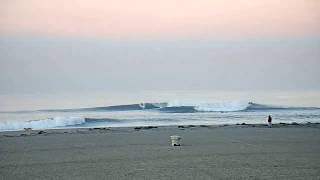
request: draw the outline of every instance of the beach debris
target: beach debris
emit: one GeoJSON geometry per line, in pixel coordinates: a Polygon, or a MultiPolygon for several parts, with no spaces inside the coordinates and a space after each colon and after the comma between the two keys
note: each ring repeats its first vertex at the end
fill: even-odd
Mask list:
{"type": "Polygon", "coordinates": [[[209,128],[211,126],[205,125],[200,125],[200,127],[204,127],[209,128]]]}
{"type": "Polygon", "coordinates": [[[32,131],[32,128],[24,128],[25,131],[32,131]]]}
{"type": "Polygon", "coordinates": [[[220,125],[217,127],[222,127],[231,126],[228,124],[222,124],[224,125],[220,125]]]}
{"type": "Polygon", "coordinates": [[[189,125],[185,126],[181,125],[177,127],[180,128],[188,128],[197,127],[194,125],[189,125]]]}
{"type": "Polygon", "coordinates": [[[101,128],[103,127],[98,127],[94,128],[89,128],[89,131],[96,130],[111,130],[108,128],[103,128],[105,127],[101,128]]]}
{"type": "Polygon", "coordinates": [[[171,141],[171,145],[174,146],[181,146],[180,142],[182,138],[180,137],[182,136],[173,135],[171,137],[170,135],[171,141]]]}
{"type": "Polygon", "coordinates": [[[38,134],[45,134],[47,132],[43,131],[39,131],[38,134]]]}
{"type": "Polygon", "coordinates": [[[142,126],[141,127],[137,127],[133,128],[136,130],[147,129],[159,128],[156,126],[142,126]]]}
{"type": "Polygon", "coordinates": [[[292,122],[291,125],[300,125],[298,123],[294,122],[292,122]]]}
{"type": "Polygon", "coordinates": [[[242,124],[238,123],[235,125],[249,125],[245,123],[240,123],[242,124]]]}

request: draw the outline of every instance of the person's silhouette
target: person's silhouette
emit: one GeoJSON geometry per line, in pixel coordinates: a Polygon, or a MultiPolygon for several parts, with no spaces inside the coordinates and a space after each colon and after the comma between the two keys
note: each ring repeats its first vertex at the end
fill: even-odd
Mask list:
{"type": "Polygon", "coordinates": [[[268,117],[268,127],[271,128],[272,126],[272,118],[270,114],[268,117]]]}

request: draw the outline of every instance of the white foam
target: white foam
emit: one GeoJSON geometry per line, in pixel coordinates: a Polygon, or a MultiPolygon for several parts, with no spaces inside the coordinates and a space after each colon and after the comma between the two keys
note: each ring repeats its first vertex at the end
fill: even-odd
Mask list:
{"type": "Polygon", "coordinates": [[[24,128],[41,129],[45,129],[59,127],[74,125],[82,124],[85,123],[85,119],[80,117],[55,117],[53,118],[44,119],[40,120],[24,121],[0,122],[0,130],[23,130],[24,128]]]}
{"type": "Polygon", "coordinates": [[[224,112],[231,111],[239,111],[244,110],[249,106],[250,106],[249,102],[243,101],[227,101],[209,102],[186,102],[176,101],[172,101],[168,103],[168,107],[190,106],[194,106],[197,111],[211,112],[220,111],[226,111],[224,112]]]}

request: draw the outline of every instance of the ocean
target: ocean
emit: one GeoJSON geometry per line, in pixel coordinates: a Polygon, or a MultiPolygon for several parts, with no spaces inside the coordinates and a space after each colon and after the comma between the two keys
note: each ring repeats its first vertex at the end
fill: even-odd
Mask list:
{"type": "MultiPolygon", "coordinates": [[[[67,108],[62,105],[60,109],[59,104],[66,104],[61,100],[54,107],[47,104],[35,105],[31,106],[32,98],[35,104],[38,100],[34,97],[28,99],[18,98],[18,100],[25,102],[24,107],[30,106],[29,108],[14,110],[1,109],[0,116],[0,131],[6,131],[23,130],[24,128],[41,129],[70,128],[93,127],[122,127],[145,126],[195,125],[212,125],[235,124],[247,123],[248,124],[259,124],[266,123],[268,115],[273,116],[273,123],[305,123],[309,122],[314,123],[320,123],[320,110],[317,98],[312,98],[306,93],[292,95],[276,94],[271,94],[263,98],[249,98],[259,100],[259,102],[246,100],[249,96],[229,95],[220,93],[201,93],[201,99],[199,95],[194,96],[199,92],[193,92],[191,97],[189,93],[174,93],[159,94],[156,98],[150,98],[150,94],[144,98],[140,98],[146,94],[119,96],[111,96],[114,98],[124,97],[128,102],[135,101],[132,103],[118,103],[126,100],[117,101],[109,101],[108,105],[104,106],[94,106],[95,102],[87,107],[83,107],[84,102],[81,107],[70,107],[70,102],[67,108]],[[139,102],[138,99],[151,99],[154,101],[143,101],[139,102]],[[313,99],[312,103],[305,101],[309,99],[313,99]],[[160,101],[160,99],[171,99],[167,101],[160,101]],[[136,98],[127,98],[131,96],[136,98]],[[265,103],[262,100],[267,99],[265,103]]],[[[82,96],[81,102],[89,101],[90,96],[82,96]]],[[[77,98],[70,98],[75,102],[79,102],[80,96],[77,98]]],[[[96,98],[107,98],[96,94],[96,98]]],[[[319,97],[318,92],[311,97],[319,97]]],[[[64,98],[66,103],[71,99],[64,98]]],[[[103,104],[99,101],[98,105],[103,104]]],[[[53,99],[48,100],[53,101],[53,99]]]]}

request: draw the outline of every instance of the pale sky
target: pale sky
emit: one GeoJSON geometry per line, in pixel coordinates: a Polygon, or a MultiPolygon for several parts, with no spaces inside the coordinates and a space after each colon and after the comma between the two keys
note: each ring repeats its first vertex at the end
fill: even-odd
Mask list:
{"type": "Polygon", "coordinates": [[[141,90],[164,89],[175,90],[202,89],[206,90],[289,89],[298,90],[320,89],[320,1],[315,0],[168,0],[68,0],[0,0],[0,93],[49,92],[61,91],[130,90],[141,90]]]}
{"type": "Polygon", "coordinates": [[[5,32],[32,33],[39,33],[70,36],[79,36],[119,38],[127,37],[164,36],[216,36],[227,35],[250,36],[260,34],[276,35],[278,34],[285,35],[292,34],[315,33],[319,32],[320,28],[319,17],[320,19],[320,1],[316,0],[202,0],[137,0],[133,1],[129,0],[67,0],[2,0],[0,7],[0,31],[5,32]]]}

